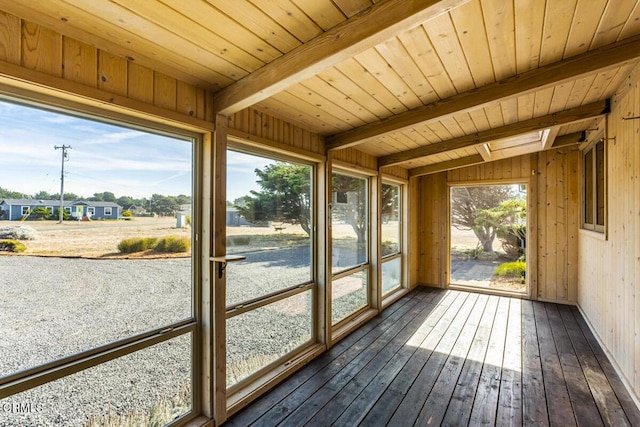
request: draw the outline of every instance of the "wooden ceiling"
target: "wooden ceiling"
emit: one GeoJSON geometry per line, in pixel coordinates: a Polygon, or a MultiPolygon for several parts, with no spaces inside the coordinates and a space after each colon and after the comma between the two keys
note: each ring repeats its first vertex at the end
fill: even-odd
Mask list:
{"type": "Polygon", "coordinates": [[[352,147],[378,157],[380,166],[399,165],[410,169],[413,175],[551,148],[558,137],[576,144],[579,132],[589,128],[606,109],[606,102],[633,72],[637,72],[640,55],[640,0],[205,0],[60,0],[0,1],[0,9],[214,92],[217,112],[227,115],[251,106],[324,135],[330,150],[352,147]]]}

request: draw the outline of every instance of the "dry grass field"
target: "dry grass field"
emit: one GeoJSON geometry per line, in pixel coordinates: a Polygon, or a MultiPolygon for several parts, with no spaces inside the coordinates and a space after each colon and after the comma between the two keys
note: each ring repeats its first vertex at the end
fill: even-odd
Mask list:
{"type": "MultiPolygon", "coordinates": [[[[114,257],[123,256],[118,253],[117,246],[120,241],[126,238],[139,237],[156,237],[160,238],[172,236],[189,237],[192,230],[188,227],[184,228],[176,228],[176,219],[168,217],[160,217],[156,218],[136,218],[131,220],[78,222],[74,221],[66,221],[61,224],[54,221],[26,221],[22,224],[34,228],[37,233],[37,239],[24,241],[27,248],[24,255],[94,257],[114,257]]],[[[20,224],[15,221],[0,221],[0,227],[20,224]]]]}

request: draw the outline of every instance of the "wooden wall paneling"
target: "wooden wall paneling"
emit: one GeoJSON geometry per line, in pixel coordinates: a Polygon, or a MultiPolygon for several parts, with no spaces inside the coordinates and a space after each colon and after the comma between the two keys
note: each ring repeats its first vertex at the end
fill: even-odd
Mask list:
{"type": "Polygon", "coordinates": [[[547,158],[547,166],[545,172],[547,177],[545,193],[546,199],[545,205],[546,215],[546,220],[544,224],[547,236],[545,248],[545,266],[547,281],[542,283],[544,286],[544,299],[555,301],[558,296],[557,266],[556,262],[557,248],[554,236],[558,239],[557,224],[557,209],[555,203],[557,200],[557,171],[558,161],[557,152],[550,152],[547,158]]]}
{"type": "Polygon", "coordinates": [[[15,64],[20,64],[21,54],[21,46],[20,42],[21,38],[21,29],[22,27],[20,18],[0,11],[0,60],[9,62],[15,64]]]}
{"type": "Polygon", "coordinates": [[[96,86],[96,78],[98,74],[98,50],[94,47],[67,37],[63,37],[63,76],[65,79],[84,84],[88,86],[96,86]]]}
{"type": "Polygon", "coordinates": [[[538,255],[538,231],[539,227],[538,223],[539,219],[537,213],[538,200],[541,197],[539,193],[538,173],[535,169],[538,163],[538,153],[534,153],[523,157],[520,163],[521,168],[520,171],[521,176],[528,176],[528,180],[529,184],[527,197],[528,197],[527,213],[528,217],[527,244],[528,249],[526,270],[528,287],[528,295],[530,299],[537,299],[538,291],[538,272],[539,268],[538,255]]]}
{"type": "Polygon", "coordinates": [[[567,185],[566,166],[567,157],[565,150],[557,150],[556,175],[556,183],[555,187],[556,193],[555,207],[556,221],[556,232],[555,247],[554,251],[555,255],[556,271],[556,300],[566,301],[568,297],[568,285],[566,279],[567,253],[567,233],[566,229],[567,213],[567,201],[566,183],[567,185]]]}
{"type": "Polygon", "coordinates": [[[196,117],[200,119],[205,120],[207,116],[206,115],[206,105],[207,99],[206,97],[207,93],[205,89],[197,87],[195,88],[196,92],[196,117]]]}
{"type": "Polygon", "coordinates": [[[62,77],[62,37],[60,34],[48,29],[26,21],[22,21],[21,42],[21,52],[22,56],[21,65],[30,69],[58,77],[62,77]]]}
{"type": "Polygon", "coordinates": [[[581,153],[576,146],[568,149],[566,172],[565,179],[565,187],[567,194],[566,219],[567,229],[566,245],[567,259],[567,271],[566,282],[568,286],[567,292],[568,302],[574,304],[577,302],[578,284],[578,236],[580,224],[580,185],[581,177],[580,173],[581,153]]]}
{"type": "Polygon", "coordinates": [[[128,87],[128,96],[134,99],[147,103],[152,104],[154,99],[154,74],[153,70],[135,63],[133,62],[128,62],[128,77],[127,81],[128,87]]]}
{"type": "MultiPolygon", "coordinates": [[[[98,88],[109,92],[124,96],[127,96],[127,62],[125,59],[104,51],[99,51],[98,56],[98,88]]],[[[163,105],[156,105],[163,107],[163,105]]]]}
{"type": "Polygon", "coordinates": [[[176,96],[176,111],[184,114],[189,116],[196,117],[197,115],[197,92],[196,88],[192,85],[185,83],[181,81],[177,81],[176,96]]]}
{"type": "Polygon", "coordinates": [[[537,237],[538,235],[537,258],[538,283],[536,299],[543,297],[546,293],[545,290],[547,277],[545,265],[547,256],[546,251],[547,225],[546,210],[546,199],[545,195],[547,190],[547,175],[545,172],[547,165],[547,152],[538,153],[537,177],[539,193],[540,196],[537,201],[537,237]]]}
{"type": "Polygon", "coordinates": [[[177,94],[177,80],[159,72],[154,72],[154,104],[159,107],[172,110],[176,110],[177,94]]]}
{"type": "Polygon", "coordinates": [[[408,254],[409,258],[408,267],[408,281],[410,288],[420,283],[425,283],[420,275],[421,269],[421,242],[425,240],[426,227],[422,226],[422,219],[419,215],[422,211],[422,196],[421,191],[423,187],[423,181],[427,179],[425,176],[410,178],[408,187],[409,193],[409,223],[408,254]]]}

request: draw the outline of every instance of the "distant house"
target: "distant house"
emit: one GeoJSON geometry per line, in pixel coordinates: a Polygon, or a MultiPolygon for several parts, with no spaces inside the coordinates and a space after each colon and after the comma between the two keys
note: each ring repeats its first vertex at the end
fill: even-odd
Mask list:
{"type": "Polygon", "coordinates": [[[227,206],[226,211],[226,222],[227,226],[249,226],[253,224],[245,220],[245,218],[240,215],[237,208],[227,206]]]}
{"type": "MultiPolygon", "coordinates": [[[[121,217],[122,209],[118,204],[113,202],[91,201],[64,201],[64,210],[74,219],[82,218],[95,219],[117,219],[121,217]]],[[[3,199],[0,203],[0,219],[5,220],[20,220],[24,217],[29,215],[34,209],[43,207],[54,214],[61,204],[59,200],[19,199],[3,199]]]]}

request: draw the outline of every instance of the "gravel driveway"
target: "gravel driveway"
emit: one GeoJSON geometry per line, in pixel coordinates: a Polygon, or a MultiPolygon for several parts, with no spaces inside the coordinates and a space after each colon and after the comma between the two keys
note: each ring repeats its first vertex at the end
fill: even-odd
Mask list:
{"type": "MultiPolygon", "coordinates": [[[[44,257],[2,256],[0,260],[0,376],[5,375],[191,316],[191,259],[104,260],[44,257]]],[[[189,336],[184,336],[4,399],[0,400],[0,409],[30,404],[35,408],[27,414],[0,410],[0,426],[35,425],[83,425],[88,413],[104,413],[108,410],[121,413],[149,407],[160,397],[171,398],[191,379],[191,345],[189,336]]],[[[265,363],[286,351],[286,343],[294,347],[310,338],[310,297],[304,294],[296,298],[237,317],[238,321],[228,323],[229,357],[253,366],[256,362],[265,363]]],[[[227,274],[229,289],[228,301],[239,301],[309,280],[309,249],[301,247],[247,254],[247,261],[229,267],[227,274]]]]}

